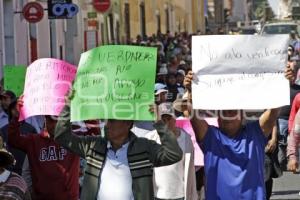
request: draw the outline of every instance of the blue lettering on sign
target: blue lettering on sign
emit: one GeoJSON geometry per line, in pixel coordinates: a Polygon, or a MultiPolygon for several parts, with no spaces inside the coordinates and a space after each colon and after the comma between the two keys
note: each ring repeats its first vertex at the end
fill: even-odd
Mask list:
{"type": "Polygon", "coordinates": [[[67,17],[70,18],[71,18],[77,14],[79,10],[78,6],[76,4],[70,3],[72,4],[55,4],[52,9],[52,13],[56,16],[59,17],[64,15],[65,11],[67,11],[67,17]]]}

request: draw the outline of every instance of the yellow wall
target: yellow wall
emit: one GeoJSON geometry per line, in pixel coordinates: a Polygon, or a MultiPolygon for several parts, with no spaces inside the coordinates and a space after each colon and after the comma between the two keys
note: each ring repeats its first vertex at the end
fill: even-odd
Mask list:
{"type": "Polygon", "coordinates": [[[205,0],[120,0],[121,11],[122,21],[122,38],[125,38],[125,21],[124,8],[125,2],[128,2],[130,6],[130,18],[131,38],[135,38],[139,34],[141,34],[140,21],[140,3],[143,2],[145,3],[146,20],[146,33],[148,36],[152,34],[157,32],[157,22],[156,13],[160,13],[161,25],[161,30],[164,34],[167,30],[166,18],[166,14],[165,9],[168,8],[170,15],[169,19],[170,21],[170,31],[173,33],[181,31],[195,32],[200,28],[204,33],[204,12],[200,12],[203,7],[201,7],[201,3],[205,0]]]}
{"type": "MultiPolygon", "coordinates": [[[[107,27],[107,16],[110,12],[119,17],[118,18],[120,26],[119,33],[121,42],[125,42],[127,37],[126,38],[125,19],[125,3],[129,2],[130,18],[130,38],[135,39],[137,35],[141,35],[140,10],[140,5],[143,1],[145,5],[145,18],[146,34],[149,36],[157,32],[157,14],[161,15],[160,16],[161,25],[160,27],[162,33],[166,33],[167,29],[166,16],[166,8],[169,12],[170,30],[173,35],[176,32],[181,32],[186,31],[190,33],[194,33],[199,29],[203,32],[205,32],[204,19],[204,0],[112,0],[112,6],[110,10],[106,13],[98,13],[98,17],[99,23],[104,23],[104,31],[105,35],[103,37],[104,43],[112,42],[108,40],[107,27]]],[[[94,11],[92,4],[86,4],[86,0],[77,0],[81,2],[80,3],[81,9],[86,10],[86,12],[94,11]]],[[[115,24],[117,19],[114,16],[115,24]]],[[[101,33],[100,26],[99,29],[99,34],[101,33]]],[[[83,18],[86,19],[86,13],[83,18]]]]}

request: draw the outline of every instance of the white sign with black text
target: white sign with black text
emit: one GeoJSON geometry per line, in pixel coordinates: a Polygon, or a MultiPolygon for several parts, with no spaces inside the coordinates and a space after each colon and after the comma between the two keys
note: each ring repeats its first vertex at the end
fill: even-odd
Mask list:
{"type": "Polygon", "coordinates": [[[284,76],[284,72],[287,61],[287,50],[289,39],[289,35],[272,35],[268,36],[250,35],[214,35],[212,36],[193,36],[192,41],[192,54],[193,70],[195,77],[192,85],[193,95],[193,107],[196,109],[219,110],[240,109],[263,109],[279,107],[290,104],[289,82],[284,76]]]}

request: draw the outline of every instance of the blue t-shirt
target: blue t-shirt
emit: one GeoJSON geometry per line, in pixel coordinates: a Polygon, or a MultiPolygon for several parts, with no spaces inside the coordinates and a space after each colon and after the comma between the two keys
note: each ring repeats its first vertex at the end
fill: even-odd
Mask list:
{"type": "Polygon", "coordinates": [[[265,200],[264,167],[264,151],[267,139],[263,134],[258,121],[247,124],[247,125],[242,128],[241,133],[234,138],[230,138],[223,133],[217,128],[210,125],[202,144],[203,145],[205,166],[206,182],[206,200],[265,200]]]}

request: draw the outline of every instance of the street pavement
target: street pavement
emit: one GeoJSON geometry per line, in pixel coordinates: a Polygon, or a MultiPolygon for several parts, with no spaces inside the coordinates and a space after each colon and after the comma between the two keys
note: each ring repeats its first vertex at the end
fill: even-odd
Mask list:
{"type": "Polygon", "coordinates": [[[294,174],[290,172],[284,172],[282,177],[275,179],[273,179],[274,181],[273,189],[273,193],[271,197],[272,200],[300,200],[300,194],[299,196],[300,188],[300,174],[294,174]]]}

